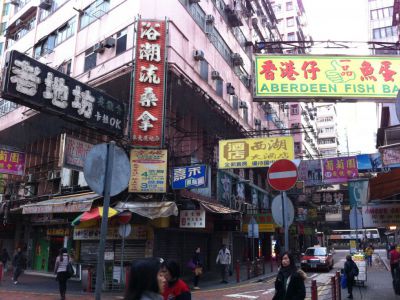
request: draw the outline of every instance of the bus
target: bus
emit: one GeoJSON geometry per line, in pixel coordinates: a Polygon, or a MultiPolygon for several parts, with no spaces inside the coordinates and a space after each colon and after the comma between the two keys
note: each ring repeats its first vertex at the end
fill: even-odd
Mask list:
{"type": "Polygon", "coordinates": [[[354,230],[356,229],[342,230],[332,230],[331,234],[328,237],[328,245],[335,248],[348,248],[350,240],[356,240],[361,241],[365,240],[367,243],[371,243],[375,245],[380,244],[381,240],[379,232],[377,228],[371,229],[362,229],[354,230]]]}

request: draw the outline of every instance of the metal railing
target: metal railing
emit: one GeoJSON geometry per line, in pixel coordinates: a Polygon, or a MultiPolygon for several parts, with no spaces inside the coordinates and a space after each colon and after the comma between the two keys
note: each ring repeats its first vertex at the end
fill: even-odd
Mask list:
{"type": "Polygon", "coordinates": [[[306,300],[341,300],[340,274],[340,272],[336,272],[335,275],[331,276],[329,282],[319,284],[316,280],[312,280],[311,283],[306,285],[306,300]]]}

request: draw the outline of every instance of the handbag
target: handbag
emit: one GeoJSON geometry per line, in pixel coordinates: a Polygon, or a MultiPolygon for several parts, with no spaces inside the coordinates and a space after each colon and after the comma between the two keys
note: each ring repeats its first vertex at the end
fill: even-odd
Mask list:
{"type": "Polygon", "coordinates": [[[72,264],[69,260],[67,266],[66,270],[67,276],[68,278],[72,278],[70,277],[74,276],[75,272],[73,268],[72,264]]]}
{"type": "Polygon", "coordinates": [[[341,277],[340,286],[341,284],[342,289],[346,289],[347,287],[347,278],[345,274],[342,274],[341,277]]]}
{"type": "Polygon", "coordinates": [[[203,271],[202,272],[202,267],[195,267],[194,272],[195,275],[198,276],[202,275],[203,271]]]}

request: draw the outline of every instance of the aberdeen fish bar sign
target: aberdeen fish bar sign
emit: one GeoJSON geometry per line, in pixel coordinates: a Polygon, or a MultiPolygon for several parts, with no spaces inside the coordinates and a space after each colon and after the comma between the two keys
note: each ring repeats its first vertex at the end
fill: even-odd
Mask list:
{"type": "Polygon", "coordinates": [[[291,56],[257,55],[255,63],[255,81],[256,85],[255,92],[255,101],[265,101],[265,98],[283,99],[292,98],[302,99],[306,98],[351,99],[365,100],[395,101],[400,85],[400,57],[380,56],[291,56]]]}

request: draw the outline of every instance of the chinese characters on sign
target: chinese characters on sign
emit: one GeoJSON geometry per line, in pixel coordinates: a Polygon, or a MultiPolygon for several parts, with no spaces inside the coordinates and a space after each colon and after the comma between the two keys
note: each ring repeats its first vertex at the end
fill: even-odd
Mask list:
{"type": "Polygon", "coordinates": [[[400,57],[378,56],[363,57],[359,56],[279,56],[256,55],[256,88],[255,97],[261,98],[292,97],[337,97],[348,98],[395,99],[398,91],[397,83],[400,79],[400,57]]]}
{"type": "Polygon", "coordinates": [[[167,173],[167,150],[157,150],[133,149],[130,154],[131,166],[131,176],[129,184],[129,192],[138,193],[166,193],[167,173]]]}
{"type": "Polygon", "coordinates": [[[179,167],[173,168],[172,173],[172,189],[185,189],[205,187],[207,183],[207,165],[195,165],[193,166],[189,166],[179,167]]]}
{"type": "Polygon", "coordinates": [[[60,151],[63,151],[60,154],[60,167],[68,168],[80,171],[83,171],[84,163],[88,153],[93,146],[93,144],[87,143],[77,139],[68,136],[64,134],[61,139],[61,146],[60,151]]]}
{"type": "Polygon", "coordinates": [[[395,147],[386,148],[382,148],[379,150],[381,154],[382,160],[383,165],[387,167],[398,167],[400,164],[400,148],[399,146],[395,146],[395,147]]]}
{"type": "Polygon", "coordinates": [[[309,186],[322,185],[322,169],[321,160],[302,160],[299,165],[298,170],[298,180],[304,181],[305,186],[309,186]]]}
{"type": "Polygon", "coordinates": [[[180,228],[205,228],[205,221],[206,215],[205,211],[200,209],[201,210],[181,210],[180,213],[180,228]]]}
{"type": "Polygon", "coordinates": [[[25,157],[25,153],[18,152],[6,150],[0,148],[0,173],[5,174],[20,175],[24,175],[25,157]]]}
{"type": "MultiPolygon", "coordinates": [[[[73,236],[74,240],[100,240],[100,227],[95,228],[74,228],[73,236]]],[[[130,234],[125,239],[143,239],[143,240],[147,239],[147,231],[145,226],[139,225],[133,225],[130,234]]],[[[107,234],[107,240],[117,240],[122,239],[118,231],[119,227],[109,227],[107,234]]]]}
{"type": "Polygon", "coordinates": [[[313,204],[322,205],[331,205],[340,206],[344,204],[344,202],[348,203],[347,193],[344,191],[328,191],[324,192],[320,192],[314,193],[311,196],[311,200],[313,204]]]}
{"type": "Polygon", "coordinates": [[[230,140],[225,140],[219,141],[219,169],[238,168],[244,168],[267,167],[271,165],[275,160],[284,159],[294,160],[294,146],[293,137],[289,136],[285,136],[283,137],[261,138],[230,140]]]}
{"type": "Polygon", "coordinates": [[[343,157],[335,158],[323,159],[323,179],[325,183],[339,183],[346,182],[350,179],[358,178],[357,160],[355,156],[351,157],[343,157]]]}
{"type": "Polygon", "coordinates": [[[4,73],[4,79],[2,89],[2,97],[34,109],[38,109],[58,115],[62,115],[74,122],[78,120],[83,121],[88,127],[92,127],[103,130],[111,134],[119,136],[123,134],[124,110],[124,104],[106,94],[88,86],[33,59],[26,55],[13,50],[7,53],[6,67],[4,73]]]}
{"type": "Polygon", "coordinates": [[[362,209],[363,226],[367,228],[370,227],[375,227],[373,228],[379,227],[400,226],[400,205],[396,204],[380,204],[382,205],[370,206],[363,206],[362,209]]]}
{"type": "Polygon", "coordinates": [[[133,99],[132,136],[133,146],[162,147],[163,143],[164,119],[164,107],[165,57],[166,35],[166,21],[156,21],[140,20],[138,24],[137,46],[136,55],[135,82],[133,99]]]}

